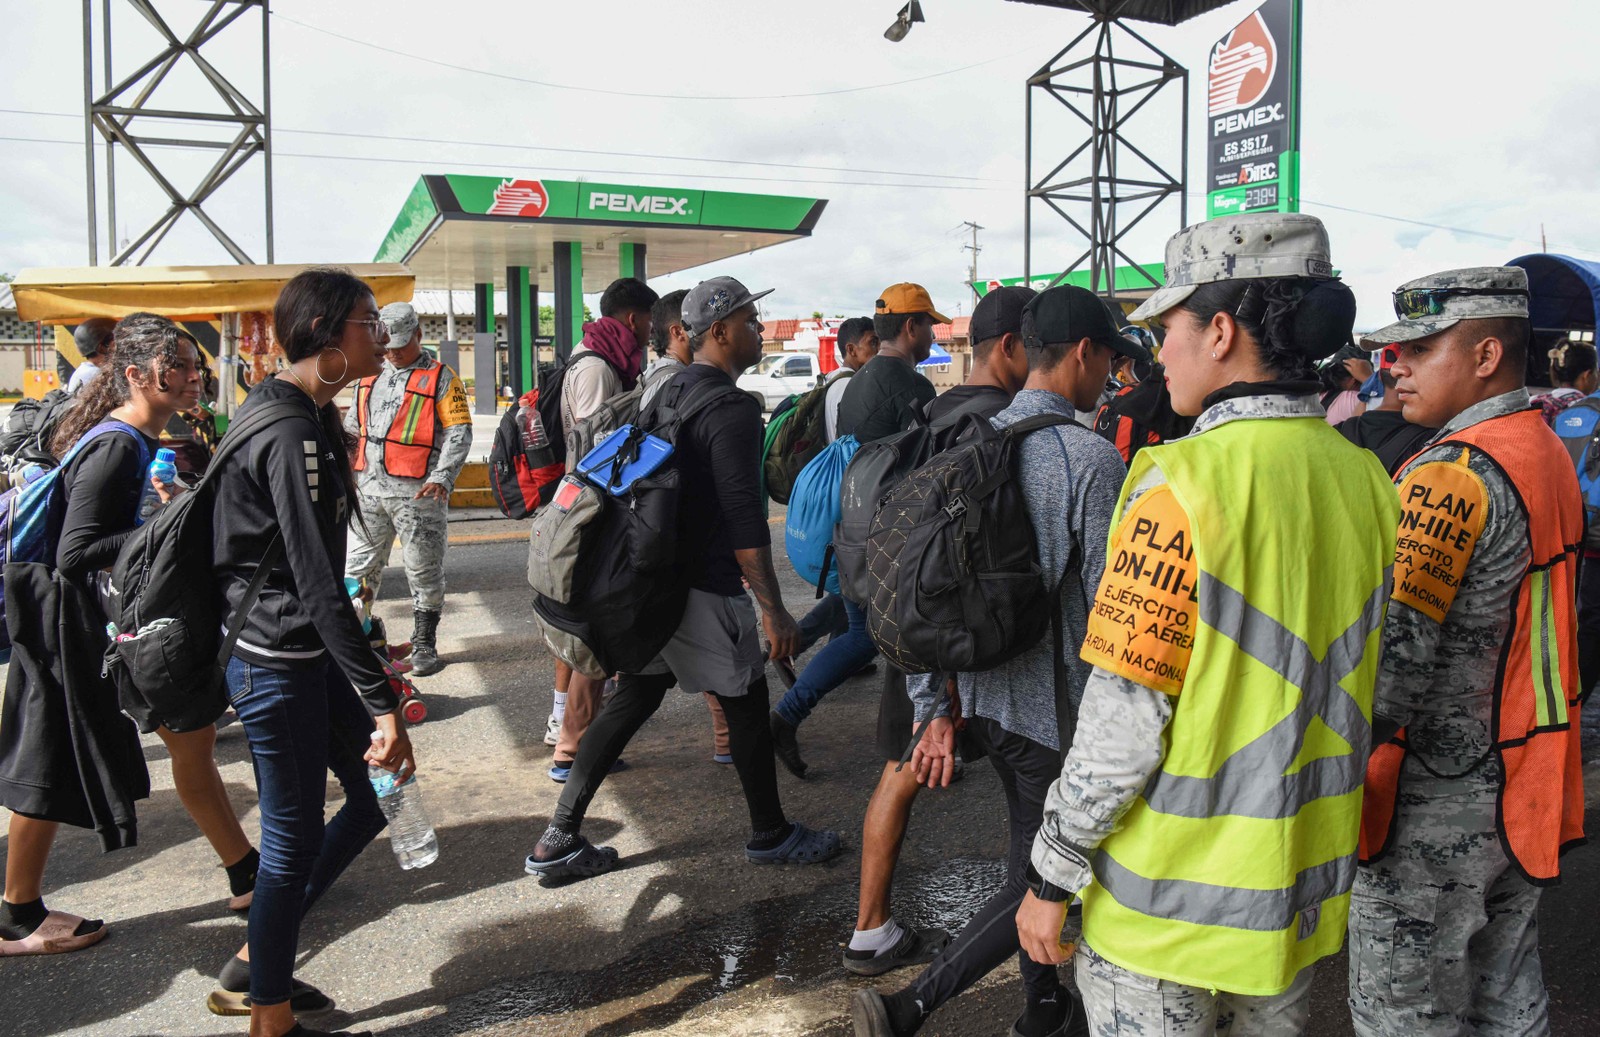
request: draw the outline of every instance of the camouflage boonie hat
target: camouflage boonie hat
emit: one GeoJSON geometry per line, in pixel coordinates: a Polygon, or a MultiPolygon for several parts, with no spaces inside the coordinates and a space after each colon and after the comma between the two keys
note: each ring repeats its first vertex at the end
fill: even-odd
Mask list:
{"type": "Polygon", "coordinates": [[[389,303],[380,309],[379,316],[386,326],[390,337],[389,348],[399,350],[406,346],[412,335],[419,325],[419,319],[412,304],[404,302],[389,303]]]}
{"type": "Polygon", "coordinates": [[[1425,338],[1447,329],[1464,319],[1529,317],[1529,291],[1526,271],[1518,267],[1475,267],[1438,272],[1406,283],[1393,292],[1396,322],[1364,336],[1364,341],[1385,345],[1425,338]]]}
{"type": "Polygon", "coordinates": [[[1165,253],[1165,284],[1131,314],[1128,320],[1141,321],[1155,317],[1184,302],[1201,284],[1238,279],[1289,277],[1333,278],[1328,234],[1318,218],[1298,213],[1262,213],[1222,217],[1185,228],[1168,241],[1165,253]]]}

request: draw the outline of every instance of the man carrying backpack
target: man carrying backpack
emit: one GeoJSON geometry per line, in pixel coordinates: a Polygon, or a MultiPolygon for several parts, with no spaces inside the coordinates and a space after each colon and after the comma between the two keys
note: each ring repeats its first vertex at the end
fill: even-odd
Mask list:
{"type": "MultiPolygon", "coordinates": [[[[1071,421],[1029,434],[1019,443],[1013,471],[1031,522],[1039,567],[1053,590],[1061,630],[990,671],[957,675],[962,715],[993,764],[1005,790],[1010,831],[1007,881],[909,987],[887,997],[870,988],[858,991],[852,1013],[858,1037],[903,1037],[921,1028],[929,1014],[1020,951],[1013,918],[1026,890],[1026,871],[1034,837],[1042,821],[1046,793],[1060,772],[1064,732],[1071,733],[1057,713],[1057,677],[1065,677],[1067,696],[1076,707],[1089,671],[1074,651],[1087,630],[1089,601],[1100,581],[1106,543],[1125,468],[1111,444],[1071,421]]],[[[998,429],[1042,415],[1070,416],[1095,404],[1117,353],[1149,359],[1143,347],[1119,334],[1101,301],[1080,287],[1056,286],[1037,295],[1022,312],[1022,333],[1031,367],[1027,381],[1010,406],[991,420],[998,429]]],[[[1020,954],[1026,1005],[1012,1032],[1023,1037],[1043,1037],[1063,1032],[1071,1019],[1083,1017],[1054,970],[1020,954]]],[[[948,785],[952,775],[955,733],[943,689],[928,688],[916,697],[918,718],[934,717],[912,755],[917,775],[931,787],[948,785]]]]}
{"type": "Polygon", "coordinates": [[[529,873],[548,879],[590,877],[613,869],[619,857],[612,847],[594,847],[578,833],[590,800],[630,739],[658,708],[673,682],[692,695],[710,691],[718,698],[728,723],[731,753],[749,809],[752,833],[744,854],[751,863],[819,863],[838,855],[841,843],[835,831],[816,831],[785,816],[778,793],[775,761],[766,719],[768,699],[765,661],[793,654],[798,630],[784,606],[771,557],[770,530],[762,512],[758,473],[762,415],[752,399],[736,390],[734,378],[761,356],[761,327],[755,303],[769,292],[752,293],[732,277],[714,277],[697,285],[684,300],[682,314],[695,362],[674,377],[659,399],[660,407],[677,408],[699,393],[727,390],[726,397],[689,418],[676,433],[674,462],[681,480],[679,567],[691,577],[688,601],[676,633],[659,654],[672,672],[654,675],[621,674],[615,695],[605,704],[581,744],[552,820],[524,865],[529,873]],[[771,648],[763,653],[759,637],[763,628],[771,648]],[[761,614],[759,630],[751,593],[761,614]]]}
{"type": "Polygon", "coordinates": [[[389,333],[385,368],[380,374],[357,381],[344,428],[358,437],[352,464],[359,485],[361,522],[353,523],[345,566],[345,577],[358,580],[376,597],[395,536],[401,540],[406,577],[413,599],[412,672],[423,677],[443,669],[437,654],[436,634],[444,600],[444,561],[448,539],[448,498],[472,444],[472,423],[464,387],[455,372],[422,349],[418,316],[410,302],[385,305],[380,313],[389,333]]]}
{"type": "Polygon", "coordinates": [[[899,283],[886,288],[875,305],[874,328],[880,343],[877,355],[863,365],[847,385],[839,405],[836,426],[837,434],[854,434],[863,445],[907,429],[913,419],[913,404],[930,402],[937,394],[931,382],[917,371],[915,366],[928,358],[932,347],[934,323],[951,323],[948,318],[934,310],[927,289],[912,283],[899,283]]]}
{"type": "MultiPolygon", "coordinates": [[[[601,320],[583,326],[583,341],[569,359],[560,383],[560,413],[563,437],[610,398],[634,388],[643,367],[644,350],[651,337],[652,310],[660,297],[642,281],[634,278],[622,278],[613,282],[600,297],[601,320]]],[[[566,781],[583,734],[598,711],[605,682],[587,677],[557,660],[553,703],[544,741],[555,746],[549,777],[558,784],[566,781]]]]}
{"type": "MultiPolygon", "coordinates": [[[[902,927],[891,915],[892,880],[919,784],[913,768],[899,766],[914,730],[915,718],[907,691],[908,675],[890,666],[884,676],[877,726],[877,744],[886,761],[863,820],[858,920],[842,959],[843,968],[856,974],[874,976],[903,966],[926,963],[948,943],[948,934],[936,929],[919,930],[902,927]]],[[[946,429],[931,448],[935,453],[952,444],[959,425],[951,421],[958,414],[992,418],[1007,407],[1028,379],[1028,358],[1021,334],[1022,310],[1038,293],[1020,284],[992,290],[977,303],[972,316],[973,367],[964,383],[936,397],[924,410],[930,425],[946,429]]],[[[917,674],[908,679],[921,685],[945,677],[917,674]]]]}
{"type": "MultiPolygon", "coordinates": [[[[839,406],[836,431],[840,435],[854,435],[862,445],[888,437],[907,429],[918,418],[919,408],[937,395],[931,382],[914,368],[929,356],[935,322],[948,323],[948,319],[933,309],[930,295],[921,285],[902,283],[887,287],[877,301],[873,324],[879,343],[878,353],[849,378],[839,406]]],[[[807,768],[800,756],[795,732],[821,698],[872,662],[877,652],[866,632],[864,611],[846,598],[844,604],[847,629],[813,657],[774,709],[769,722],[779,758],[796,777],[803,777],[807,768]]]]}

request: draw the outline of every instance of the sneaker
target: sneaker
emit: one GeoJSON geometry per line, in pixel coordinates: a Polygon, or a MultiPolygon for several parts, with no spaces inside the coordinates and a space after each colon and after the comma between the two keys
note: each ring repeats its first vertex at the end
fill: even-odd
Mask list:
{"type": "Polygon", "coordinates": [[[841,962],[843,968],[856,975],[877,976],[896,969],[929,963],[951,940],[950,934],[946,930],[932,928],[922,929],[907,928],[896,946],[884,952],[844,950],[841,962]]]}
{"type": "Polygon", "coordinates": [[[552,712],[547,719],[547,725],[543,740],[546,745],[555,746],[559,743],[559,738],[562,725],[561,719],[552,712]]]}
{"type": "Polygon", "coordinates": [[[734,762],[731,753],[714,753],[713,758],[713,762],[720,765],[730,765],[734,762]]]}
{"type": "Polygon", "coordinates": [[[547,772],[547,776],[554,782],[563,784],[568,781],[571,771],[571,763],[567,765],[553,764],[547,772]]]}

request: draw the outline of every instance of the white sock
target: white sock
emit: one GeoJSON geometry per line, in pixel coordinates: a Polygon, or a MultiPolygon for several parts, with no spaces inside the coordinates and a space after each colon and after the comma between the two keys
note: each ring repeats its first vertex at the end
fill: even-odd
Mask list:
{"type": "Polygon", "coordinates": [[[904,936],[904,931],[892,916],[885,924],[875,929],[854,931],[848,948],[853,951],[873,951],[875,956],[884,954],[893,949],[904,936]]]}
{"type": "Polygon", "coordinates": [[[567,697],[567,693],[557,690],[553,691],[554,703],[552,711],[552,715],[558,723],[563,720],[567,697]]]}

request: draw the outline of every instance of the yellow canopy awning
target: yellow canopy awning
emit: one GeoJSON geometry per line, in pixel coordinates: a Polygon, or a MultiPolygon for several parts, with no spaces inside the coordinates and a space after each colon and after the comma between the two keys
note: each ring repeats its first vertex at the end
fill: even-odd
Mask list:
{"type": "MultiPolygon", "coordinates": [[[[230,266],[106,267],[23,269],[12,285],[20,319],[53,324],[75,324],[92,317],[121,318],[133,312],[148,311],[179,320],[203,320],[234,312],[270,312],[283,285],[309,265],[279,264],[230,266]]],[[[379,305],[412,299],[414,276],[404,264],[353,264],[342,267],[369,284],[379,305]]]]}

